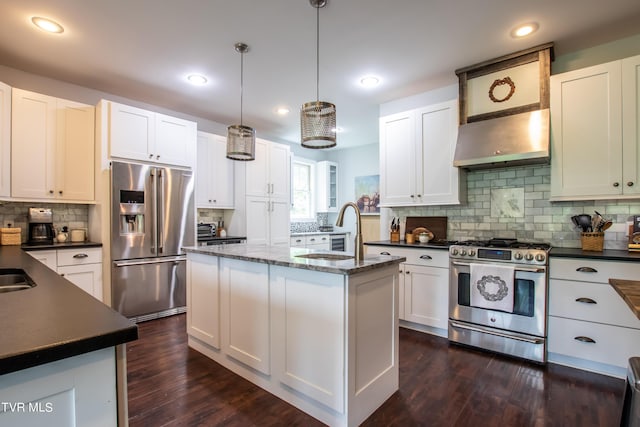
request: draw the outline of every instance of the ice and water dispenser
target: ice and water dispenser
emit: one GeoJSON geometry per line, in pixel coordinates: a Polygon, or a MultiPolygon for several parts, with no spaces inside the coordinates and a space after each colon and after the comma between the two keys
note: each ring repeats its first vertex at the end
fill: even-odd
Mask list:
{"type": "Polygon", "coordinates": [[[144,234],[145,222],[144,214],[145,210],[144,197],[144,191],[140,191],[120,190],[120,235],[129,235],[144,234]]]}

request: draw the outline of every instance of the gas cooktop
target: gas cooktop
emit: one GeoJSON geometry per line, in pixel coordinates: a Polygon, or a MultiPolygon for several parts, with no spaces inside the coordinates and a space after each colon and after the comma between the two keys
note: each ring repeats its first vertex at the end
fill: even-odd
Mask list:
{"type": "Polygon", "coordinates": [[[505,238],[494,238],[487,240],[468,240],[449,243],[450,245],[465,246],[470,246],[484,248],[499,248],[522,249],[527,249],[548,250],[552,247],[549,243],[517,241],[517,239],[505,238]]]}

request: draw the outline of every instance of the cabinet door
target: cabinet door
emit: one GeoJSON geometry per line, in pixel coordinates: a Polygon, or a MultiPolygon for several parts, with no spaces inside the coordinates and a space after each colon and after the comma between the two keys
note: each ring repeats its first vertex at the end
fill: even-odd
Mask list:
{"type": "Polygon", "coordinates": [[[416,180],[417,192],[416,202],[420,204],[460,204],[460,169],[453,166],[453,159],[457,140],[458,124],[458,100],[452,101],[423,108],[416,111],[416,135],[420,135],[421,139],[417,141],[421,148],[421,156],[416,156],[416,172],[417,176],[416,180]]]}
{"type": "Polygon", "coordinates": [[[226,138],[218,135],[211,135],[209,150],[211,175],[209,184],[210,194],[215,208],[234,208],[234,175],[235,161],[226,158],[226,138]]]}
{"type": "Polygon", "coordinates": [[[56,142],[56,172],[55,197],[67,200],[88,201],[94,200],[94,164],[95,130],[94,126],[95,114],[95,107],[58,98],[56,106],[56,114],[57,122],[56,131],[57,135],[56,142]]]}
{"type": "Polygon", "coordinates": [[[56,250],[37,250],[35,251],[27,251],[26,253],[47,266],[47,267],[56,272],[57,267],[57,255],[56,250]]]}
{"type": "Polygon", "coordinates": [[[324,161],[316,163],[316,191],[317,195],[316,206],[318,212],[337,212],[337,164],[332,162],[324,161]]]}
{"type": "Polygon", "coordinates": [[[269,161],[268,157],[269,153],[269,142],[264,140],[256,139],[255,152],[255,161],[246,162],[246,170],[245,174],[246,178],[246,196],[267,196],[271,190],[269,178],[269,161]]]}
{"type": "Polygon", "coordinates": [[[269,245],[289,245],[290,237],[290,204],[288,200],[278,199],[271,199],[269,209],[269,245]]]}
{"type": "Polygon", "coordinates": [[[149,153],[153,155],[153,160],[161,163],[181,166],[192,167],[195,159],[196,144],[197,136],[197,127],[195,122],[185,120],[157,113],[155,113],[155,148],[149,153]]]}
{"type": "Polygon", "coordinates": [[[121,104],[110,102],[110,152],[111,156],[127,159],[147,161],[153,160],[154,154],[155,128],[154,117],[154,113],[149,111],[121,104]]]}
{"type": "Polygon", "coordinates": [[[396,206],[413,204],[417,196],[416,189],[416,163],[421,157],[421,153],[415,151],[415,118],[413,112],[406,112],[380,118],[380,178],[381,206],[396,206]]]}
{"type": "Polygon", "coordinates": [[[1,82],[0,83],[0,197],[9,197],[11,189],[10,185],[11,173],[11,112],[11,87],[1,82]]]}
{"type": "Polygon", "coordinates": [[[639,105],[640,101],[640,55],[622,60],[623,113],[623,186],[625,194],[636,195],[640,192],[640,109],[639,105]]]}
{"type": "Polygon", "coordinates": [[[211,161],[211,154],[212,146],[209,134],[198,132],[197,141],[197,151],[196,172],[195,183],[196,181],[195,192],[195,202],[197,207],[206,208],[212,207],[212,199],[210,187],[213,181],[212,177],[214,165],[211,161]]]}
{"type": "Polygon", "coordinates": [[[290,150],[288,146],[281,144],[275,144],[271,143],[269,151],[269,183],[271,184],[270,197],[288,201],[290,197],[290,150]]]}
{"type": "Polygon", "coordinates": [[[100,301],[102,301],[102,264],[81,264],[83,265],[65,266],[61,266],[57,268],[57,272],[71,282],[100,301]]]}
{"type": "Polygon", "coordinates": [[[220,260],[221,284],[221,333],[223,351],[231,357],[250,367],[268,375],[271,371],[270,356],[271,329],[269,307],[270,290],[269,277],[269,266],[265,264],[224,258],[220,260]]]}
{"type": "Polygon", "coordinates": [[[404,296],[405,300],[404,311],[405,320],[442,329],[447,329],[448,315],[448,269],[442,268],[423,267],[415,265],[405,264],[405,281],[404,296]]]}
{"type": "Polygon", "coordinates": [[[246,213],[247,223],[246,228],[247,244],[253,244],[266,245],[270,243],[269,238],[270,218],[270,200],[265,197],[246,197],[246,213]]]}
{"type": "Polygon", "coordinates": [[[597,198],[603,198],[622,194],[622,129],[621,108],[622,104],[621,83],[621,61],[617,61],[556,75],[551,77],[551,198],[558,200],[597,198]]]}
{"type": "Polygon", "coordinates": [[[11,154],[11,193],[13,197],[38,198],[53,198],[55,193],[54,183],[55,179],[54,169],[56,129],[56,99],[48,96],[13,88],[12,95],[12,131],[11,154]]]}
{"type": "Polygon", "coordinates": [[[220,295],[218,257],[195,254],[189,254],[187,264],[187,330],[188,334],[218,349],[220,348],[220,319],[219,315],[220,295]]]}

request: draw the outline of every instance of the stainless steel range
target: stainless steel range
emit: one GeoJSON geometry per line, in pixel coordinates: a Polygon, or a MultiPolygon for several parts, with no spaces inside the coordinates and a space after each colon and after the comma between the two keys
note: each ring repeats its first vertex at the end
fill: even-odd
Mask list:
{"type": "Polygon", "coordinates": [[[474,241],[458,242],[449,247],[450,262],[449,299],[449,341],[530,360],[539,363],[546,363],[546,348],[547,326],[546,321],[548,286],[548,255],[550,244],[519,242],[514,239],[493,239],[486,241],[474,241]]]}

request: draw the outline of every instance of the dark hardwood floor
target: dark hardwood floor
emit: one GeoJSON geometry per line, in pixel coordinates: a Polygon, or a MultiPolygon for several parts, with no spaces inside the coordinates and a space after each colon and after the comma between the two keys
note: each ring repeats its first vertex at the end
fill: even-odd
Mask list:
{"type": "MultiPolygon", "coordinates": [[[[616,426],[619,422],[624,384],[622,380],[555,365],[541,366],[449,344],[446,339],[400,328],[400,389],[364,422],[364,426],[589,426],[616,426]]],[[[229,371],[187,346],[185,314],[138,324],[140,339],[127,345],[128,371],[129,414],[131,426],[320,426],[318,421],[229,371]]]]}

